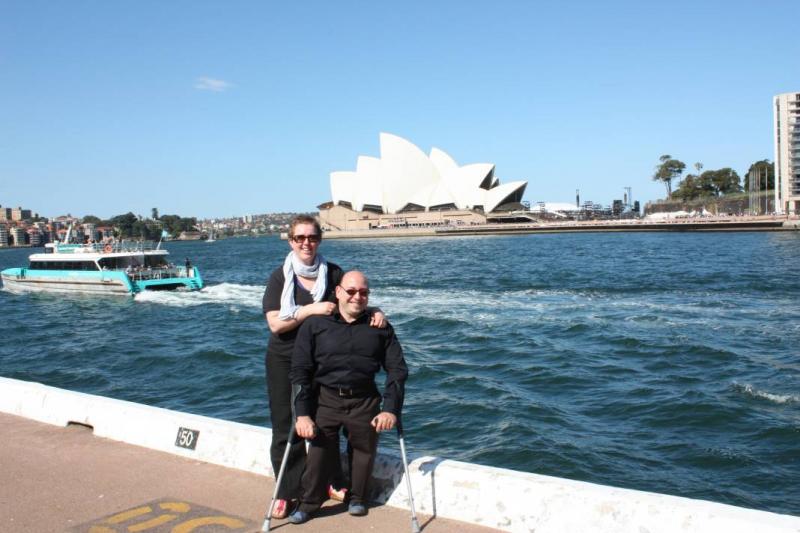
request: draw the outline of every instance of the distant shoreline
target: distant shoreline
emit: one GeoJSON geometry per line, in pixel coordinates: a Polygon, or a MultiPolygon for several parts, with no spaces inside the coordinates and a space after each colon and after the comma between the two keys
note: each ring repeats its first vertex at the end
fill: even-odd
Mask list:
{"type": "MultiPolygon", "coordinates": [[[[703,232],[778,231],[800,231],[800,220],[783,216],[716,216],[704,218],[685,218],[654,221],[637,219],[631,220],[578,221],[560,222],[490,224],[466,226],[445,226],[389,228],[362,230],[327,230],[324,234],[325,239],[370,238],[419,237],[451,236],[458,235],[505,235],[514,234],[582,232],[703,232]]],[[[286,235],[281,233],[281,238],[285,239],[286,235]]]]}

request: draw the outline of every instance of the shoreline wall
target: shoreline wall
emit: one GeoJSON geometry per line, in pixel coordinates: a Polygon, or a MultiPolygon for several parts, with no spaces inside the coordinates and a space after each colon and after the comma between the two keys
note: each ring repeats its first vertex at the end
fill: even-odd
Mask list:
{"type": "MultiPolygon", "coordinates": [[[[799,229],[798,220],[769,216],[765,217],[724,217],[675,219],[651,221],[641,219],[623,220],[511,223],[453,226],[441,226],[398,228],[387,228],[363,230],[329,230],[324,233],[324,239],[415,237],[433,237],[467,235],[502,235],[544,233],[643,232],[729,232],[752,231],[795,231],[799,229]]],[[[281,234],[281,238],[286,238],[285,234],[281,234]]]]}
{"type": "MultiPolygon", "coordinates": [[[[417,512],[463,521],[511,532],[561,533],[578,532],[626,532],[637,533],[698,532],[743,533],[800,532],[800,517],[747,509],[724,504],[607,486],[472,464],[433,457],[412,457],[409,467],[417,512]]],[[[66,390],[35,383],[0,377],[0,411],[61,427],[74,423],[93,427],[94,435],[206,462],[268,476],[274,476],[268,459],[271,434],[269,429],[66,390]],[[183,435],[183,445],[194,444],[194,449],[178,447],[183,435]],[[198,432],[190,440],[186,430],[198,432]]],[[[401,460],[394,454],[379,453],[373,474],[373,500],[407,510],[408,501],[401,460]]],[[[413,431],[405,437],[413,447],[413,431]]],[[[382,439],[395,438],[394,433],[384,435],[382,439]]]]}

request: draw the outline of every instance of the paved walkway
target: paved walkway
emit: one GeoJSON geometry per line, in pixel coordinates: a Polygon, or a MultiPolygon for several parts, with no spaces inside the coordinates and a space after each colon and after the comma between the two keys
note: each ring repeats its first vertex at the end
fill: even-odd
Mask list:
{"type": "MultiPolygon", "coordinates": [[[[78,532],[87,533],[145,532],[150,533],[229,532],[234,531],[251,533],[260,530],[264,512],[272,493],[273,479],[92,436],[90,429],[79,426],[62,428],[0,413],[0,531],[18,533],[78,532]]],[[[410,511],[385,506],[373,507],[367,517],[350,517],[341,503],[324,508],[318,517],[301,526],[294,526],[281,520],[272,520],[272,529],[284,533],[309,531],[354,533],[411,532],[410,511]]],[[[423,533],[486,533],[495,530],[418,514],[423,533]]]]}

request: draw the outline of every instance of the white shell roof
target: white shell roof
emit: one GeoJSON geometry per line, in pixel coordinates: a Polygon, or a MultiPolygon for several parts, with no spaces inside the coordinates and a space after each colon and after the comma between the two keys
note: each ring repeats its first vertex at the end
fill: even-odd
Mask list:
{"type": "Polygon", "coordinates": [[[334,204],[349,203],[355,211],[360,211],[367,205],[380,207],[385,213],[397,213],[411,203],[426,209],[435,206],[452,204],[461,209],[470,209],[481,205],[486,213],[493,211],[510,196],[515,195],[520,199],[528,182],[517,181],[501,185],[499,179],[494,176],[494,164],[482,163],[459,166],[452,157],[440,149],[433,147],[429,156],[412,143],[396,135],[380,133],[380,158],[359,155],[356,171],[337,171],[330,174],[332,200],[334,204]]]}

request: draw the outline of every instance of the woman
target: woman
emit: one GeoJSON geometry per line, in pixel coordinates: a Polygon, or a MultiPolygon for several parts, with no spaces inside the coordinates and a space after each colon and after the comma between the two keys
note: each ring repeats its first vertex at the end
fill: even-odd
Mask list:
{"type": "MultiPolygon", "coordinates": [[[[336,264],[327,262],[318,252],[322,234],[319,223],[312,216],[300,215],[292,220],[288,234],[288,239],[291,250],[282,266],[272,271],[263,298],[262,307],[271,333],[265,361],[272,426],[271,460],[274,472],[278,472],[292,425],[291,402],[291,384],[288,377],[295,338],[299,327],[306,318],[315,315],[331,315],[336,309],[335,288],[340,282],[343,275],[342,269],[336,264]]],[[[303,472],[305,456],[305,446],[302,438],[291,446],[282,484],[279,488],[273,514],[273,518],[285,518],[289,511],[289,502],[300,497],[300,480],[303,472]]],[[[376,309],[372,313],[370,325],[384,328],[386,323],[383,313],[376,309]]]]}

